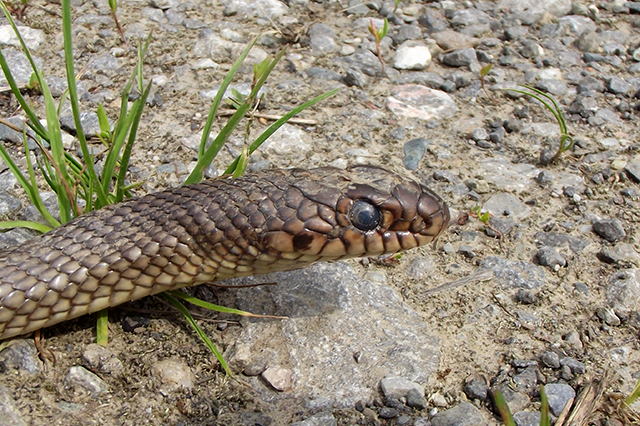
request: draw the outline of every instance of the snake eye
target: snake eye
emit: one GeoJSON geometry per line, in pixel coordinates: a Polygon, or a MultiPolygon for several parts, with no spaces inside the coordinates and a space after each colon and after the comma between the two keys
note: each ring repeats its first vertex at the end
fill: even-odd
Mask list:
{"type": "Polygon", "coordinates": [[[367,231],[375,229],[379,225],[380,219],[380,212],[375,206],[363,200],[356,200],[352,208],[350,214],[350,218],[353,225],[357,228],[363,231],[367,231]]]}

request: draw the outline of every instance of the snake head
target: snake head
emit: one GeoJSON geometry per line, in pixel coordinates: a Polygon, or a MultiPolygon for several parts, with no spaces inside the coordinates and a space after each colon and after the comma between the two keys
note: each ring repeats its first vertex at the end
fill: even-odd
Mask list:
{"type": "Polygon", "coordinates": [[[395,253],[427,244],[435,240],[447,228],[450,218],[449,209],[444,201],[426,186],[378,167],[359,165],[343,170],[328,168],[309,170],[291,169],[288,181],[289,188],[285,191],[291,199],[299,199],[298,207],[291,206],[295,212],[280,227],[264,234],[263,243],[276,256],[308,263],[320,260],[330,260],[395,253]]]}

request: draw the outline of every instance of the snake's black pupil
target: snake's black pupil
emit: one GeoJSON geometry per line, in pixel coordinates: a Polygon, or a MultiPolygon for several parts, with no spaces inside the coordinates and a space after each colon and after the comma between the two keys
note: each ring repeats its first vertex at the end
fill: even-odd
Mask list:
{"type": "Polygon", "coordinates": [[[380,217],[380,213],[376,207],[368,202],[361,200],[357,200],[352,207],[350,215],[352,224],[357,228],[364,231],[374,230],[379,225],[380,217]]]}

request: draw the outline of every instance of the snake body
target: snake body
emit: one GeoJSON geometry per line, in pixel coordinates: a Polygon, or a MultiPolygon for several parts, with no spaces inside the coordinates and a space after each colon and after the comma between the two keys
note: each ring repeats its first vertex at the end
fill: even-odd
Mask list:
{"type": "Polygon", "coordinates": [[[11,251],[0,252],[0,340],[23,334],[86,314],[168,290],[229,278],[301,268],[314,262],[393,253],[427,244],[443,232],[449,222],[449,210],[441,198],[425,186],[374,166],[356,166],[343,170],[333,168],[274,170],[262,171],[235,179],[216,179],[147,195],[83,215],[11,251]]]}

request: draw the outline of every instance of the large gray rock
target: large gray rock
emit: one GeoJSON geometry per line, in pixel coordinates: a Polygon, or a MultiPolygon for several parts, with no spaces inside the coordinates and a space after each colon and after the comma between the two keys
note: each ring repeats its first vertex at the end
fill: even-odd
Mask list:
{"type": "Polygon", "coordinates": [[[267,367],[278,366],[293,370],[293,384],[290,390],[279,393],[267,387],[256,377],[246,377],[263,399],[276,403],[294,399],[310,408],[317,409],[353,406],[358,400],[371,400],[378,392],[378,384],[383,377],[396,376],[418,383],[424,383],[437,368],[439,355],[439,342],[418,314],[403,303],[401,298],[388,286],[361,279],[347,263],[317,264],[302,270],[230,281],[234,283],[277,282],[275,286],[239,289],[237,295],[238,308],[255,313],[286,316],[284,320],[262,319],[251,319],[237,336],[228,337],[232,343],[225,356],[231,367],[239,372],[247,365],[266,359],[267,367]]]}

